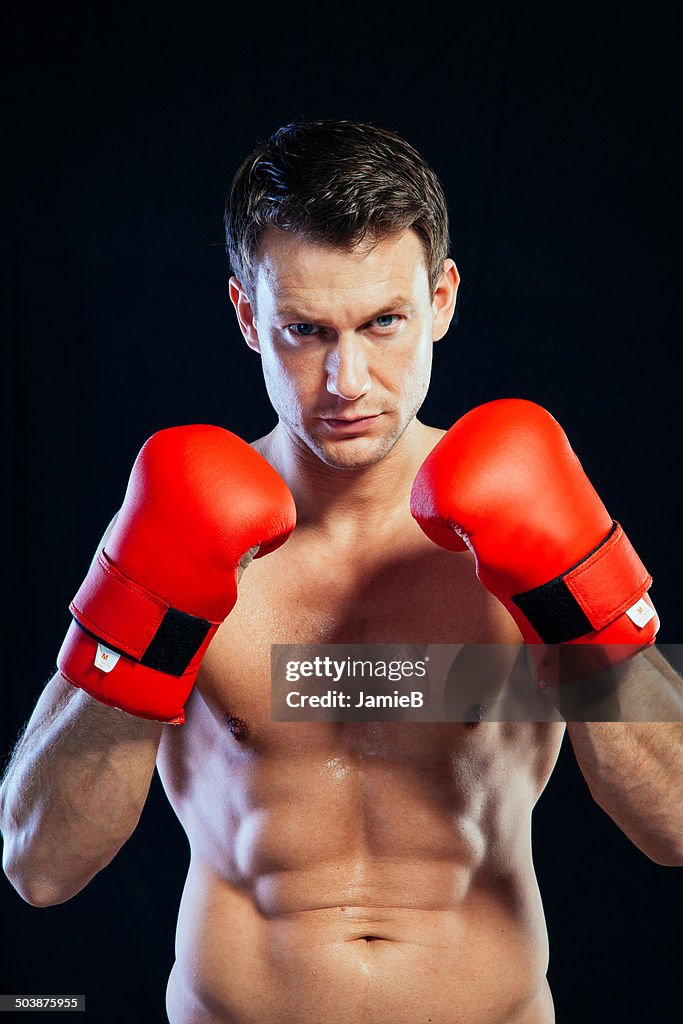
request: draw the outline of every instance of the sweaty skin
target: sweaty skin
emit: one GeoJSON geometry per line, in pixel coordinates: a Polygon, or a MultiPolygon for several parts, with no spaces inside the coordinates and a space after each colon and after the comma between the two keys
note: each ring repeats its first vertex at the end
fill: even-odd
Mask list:
{"type": "MultiPolygon", "coordinates": [[[[519,642],[515,624],[476,579],[470,554],[448,553],[428,542],[409,514],[407,495],[384,530],[374,526],[354,549],[334,544],[312,524],[300,525],[283,549],[251,563],[241,578],[239,602],[209,648],[182,727],[164,729],[157,762],[164,788],[189,838],[192,856],[177,923],[176,961],[168,984],[167,1007],[171,1024],[453,1024],[549,1024],[555,1019],[547,981],[548,945],[541,901],[533,868],[530,837],[531,812],[555,764],[565,726],[557,723],[406,724],[402,723],[277,724],[270,721],[270,643],[396,643],[519,642]]],[[[427,452],[441,433],[417,424],[427,452]]],[[[268,456],[268,438],[256,447],[268,456]]]]}

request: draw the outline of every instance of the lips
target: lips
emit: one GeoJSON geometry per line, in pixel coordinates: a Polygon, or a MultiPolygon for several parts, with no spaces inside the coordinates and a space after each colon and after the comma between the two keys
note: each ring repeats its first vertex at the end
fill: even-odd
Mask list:
{"type": "Polygon", "coordinates": [[[329,428],[336,431],[349,432],[356,430],[361,430],[373,423],[381,414],[370,414],[365,416],[343,417],[330,417],[324,416],[320,417],[321,421],[329,428]]]}
{"type": "Polygon", "coordinates": [[[362,416],[348,417],[337,417],[325,416],[321,418],[327,422],[342,423],[349,423],[358,422],[375,418],[378,414],[367,414],[362,416]]]}

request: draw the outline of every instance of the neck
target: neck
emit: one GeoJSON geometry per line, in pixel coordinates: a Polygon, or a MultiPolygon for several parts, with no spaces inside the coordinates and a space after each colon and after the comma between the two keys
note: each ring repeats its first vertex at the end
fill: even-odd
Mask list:
{"type": "Polygon", "coordinates": [[[340,537],[340,531],[350,536],[375,531],[405,516],[409,505],[410,488],[422,462],[442,433],[413,419],[397,442],[384,458],[372,465],[359,468],[338,468],[327,465],[297,438],[293,437],[280,421],[271,433],[257,441],[254,446],[274,467],[288,484],[297,505],[297,521],[299,526],[313,526],[323,532],[333,528],[335,537],[340,537]]]}

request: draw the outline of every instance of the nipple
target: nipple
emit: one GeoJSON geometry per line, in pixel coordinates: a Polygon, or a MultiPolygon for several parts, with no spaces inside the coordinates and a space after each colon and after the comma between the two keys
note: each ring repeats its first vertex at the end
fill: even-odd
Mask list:
{"type": "Polygon", "coordinates": [[[484,721],[487,709],[483,701],[470,707],[468,712],[468,716],[464,723],[466,728],[471,729],[475,728],[484,721]]]}
{"type": "Polygon", "coordinates": [[[229,731],[237,741],[242,741],[246,740],[249,734],[249,730],[247,724],[241,719],[235,716],[229,715],[227,718],[227,723],[229,731]]]}

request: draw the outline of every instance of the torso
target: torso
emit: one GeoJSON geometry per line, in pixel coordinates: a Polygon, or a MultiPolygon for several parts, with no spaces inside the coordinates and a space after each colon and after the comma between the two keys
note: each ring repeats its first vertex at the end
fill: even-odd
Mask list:
{"type": "Polygon", "coordinates": [[[549,944],[529,845],[531,812],[555,764],[565,726],[557,723],[272,723],[270,716],[270,644],[275,643],[398,643],[435,644],[516,642],[519,635],[504,609],[478,584],[469,553],[451,554],[430,543],[408,515],[394,537],[382,536],[351,559],[302,526],[281,549],[252,563],[241,580],[239,602],[214,639],[187,707],[185,726],[164,730],[157,765],[167,794],[190,840],[191,862],[180,909],[175,963],[166,1001],[171,1024],[483,1024],[550,1024],[555,1019],[546,977],[549,944]]]}

